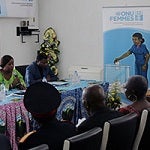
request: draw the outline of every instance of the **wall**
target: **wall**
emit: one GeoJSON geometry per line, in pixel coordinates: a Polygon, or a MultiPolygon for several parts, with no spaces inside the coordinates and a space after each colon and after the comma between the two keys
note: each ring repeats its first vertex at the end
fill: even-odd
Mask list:
{"type": "Polygon", "coordinates": [[[150,5],[150,1],[148,0],[136,1],[138,0],[132,0],[132,2],[129,0],[112,0],[114,1],[106,0],[75,0],[77,1],[71,0],[47,0],[41,1],[39,0],[39,18],[41,33],[42,34],[47,27],[52,27],[56,30],[58,38],[61,42],[59,48],[61,52],[60,57],[59,55],[60,60],[58,64],[59,70],[59,75],[63,78],[67,77],[67,71],[70,65],[81,65],[98,66],[103,67],[103,44],[102,21],[102,7],[105,6],[135,6],[135,5],[139,6],[150,5]]]}
{"type": "Polygon", "coordinates": [[[103,44],[102,21],[102,7],[105,6],[150,6],[150,0],[112,0],[114,1],[108,0],[63,0],[39,0],[39,15],[40,37],[40,43],[38,44],[33,42],[37,39],[34,37],[25,37],[26,43],[21,43],[21,38],[16,35],[16,26],[20,25],[20,19],[14,18],[0,18],[0,56],[6,54],[10,54],[14,56],[15,60],[15,64],[19,65],[20,64],[29,64],[35,59],[36,55],[36,51],[39,49],[40,45],[43,41],[42,36],[45,29],[51,26],[57,31],[58,38],[61,42],[59,48],[61,52],[59,56],[60,60],[58,64],[59,70],[59,74],[60,78],[67,78],[67,71],[70,65],[80,65],[99,66],[103,67],[103,44]]]}
{"type": "MultiPolygon", "coordinates": [[[[6,54],[12,55],[14,57],[15,61],[15,65],[30,64],[35,58],[37,49],[39,49],[39,42],[38,44],[34,42],[37,40],[35,36],[29,36],[24,38],[24,41],[26,41],[26,43],[22,43],[21,41],[21,37],[20,36],[16,36],[16,27],[19,26],[20,26],[20,21],[28,18],[7,18],[9,17],[4,18],[0,17],[0,57],[1,57],[6,54]]],[[[38,20],[38,12],[36,16],[35,17],[37,22],[38,20]]],[[[36,5],[36,12],[38,9],[38,5],[36,5]]]]}
{"type": "Polygon", "coordinates": [[[85,65],[96,66],[103,65],[103,51],[101,45],[102,36],[101,35],[101,9],[99,9],[99,2],[95,0],[84,0],[80,1],[68,0],[67,1],[61,0],[62,1],[56,0],[45,0],[43,4],[43,1],[39,1],[39,19],[41,31],[45,30],[49,26],[53,27],[56,31],[59,39],[61,43],[60,44],[59,48],[61,52],[59,57],[60,59],[59,64],[60,76],[64,79],[67,75],[67,71],[70,65],[85,65]]]}

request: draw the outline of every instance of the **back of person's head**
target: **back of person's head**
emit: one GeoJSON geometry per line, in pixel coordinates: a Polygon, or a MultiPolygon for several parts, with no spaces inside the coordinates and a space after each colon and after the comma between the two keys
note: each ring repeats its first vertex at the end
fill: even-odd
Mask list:
{"type": "Polygon", "coordinates": [[[140,41],[141,39],[141,43],[145,43],[143,42],[145,41],[141,33],[135,33],[131,36],[133,37],[137,37],[140,41]]]}
{"type": "Polygon", "coordinates": [[[1,59],[0,65],[3,69],[7,63],[12,59],[13,59],[13,57],[9,55],[4,55],[1,59]]]}
{"type": "Polygon", "coordinates": [[[48,56],[44,53],[38,53],[36,60],[37,61],[41,61],[43,59],[48,59],[48,56]]]}
{"type": "Polygon", "coordinates": [[[140,75],[133,75],[135,76],[131,76],[128,80],[125,86],[126,90],[125,95],[126,93],[127,98],[133,101],[138,100],[140,100],[144,98],[148,89],[148,83],[145,77],[140,75]]]}
{"type": "Polygon", "coordinates": [[[57,110],[58,106],[59,107],[61,100],[61,96],[59,92],[55,87],[48,83],[44,82],[37,82],[37,83],[30,85],[27,89],[25,93],[23,101],[24,103],[25,108],[30,112],[35,119],[36,120],[40,123],[44,123],[51,120],[55,118],[57,110]]]}
{"type": "Polygon", "coordinates": [[[88,112],[92,112],[97,111],[100,107],[105,105],[105,95],[103,87],[99,85],[91,85],[89,86],[83,90],[82,96],[83,102],[84,105],[88,112]]]}

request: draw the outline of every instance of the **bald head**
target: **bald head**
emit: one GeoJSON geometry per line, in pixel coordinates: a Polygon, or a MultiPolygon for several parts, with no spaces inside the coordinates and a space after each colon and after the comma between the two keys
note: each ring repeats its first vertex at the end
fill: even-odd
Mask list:
{"type": "Polygon", "coordinates": [[[82,95],[83,103],[85,107],[88,111],[94,111],[98,109],[100,108],[98,107],[105,105],[104,103],[105,95],[104,91],[102,86],[98,85],[91,85],[84,89],[82,95]]]}

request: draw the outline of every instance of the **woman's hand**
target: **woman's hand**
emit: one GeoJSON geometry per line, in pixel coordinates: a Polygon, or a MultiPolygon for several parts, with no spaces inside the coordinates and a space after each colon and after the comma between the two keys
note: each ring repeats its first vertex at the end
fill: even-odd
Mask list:
{"type": "Polygon", "coordinates": [[[21,90],[25,90],[27,88],[23,85],[22,85],[18,77],[15,77],[14,81],[13,82],[10,87],[11,89],[16,88],[20,89],[21,90]]]}
{"type": "Polygon", "coordinates": [[[114,63],[115,64],[120,60],[117,58],[115,58],[114,63]]]}
{"type": "Polygon", "coordinates": [[[15,77],[15,78],[12,84],[12,88],[14,88],[21,83],[20,82],[20,81],[18,77],[15,77]]]}

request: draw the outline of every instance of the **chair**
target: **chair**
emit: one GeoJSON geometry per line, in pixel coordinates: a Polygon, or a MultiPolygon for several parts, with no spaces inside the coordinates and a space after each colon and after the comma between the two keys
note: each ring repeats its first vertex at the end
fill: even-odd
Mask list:
{"type": "Polygon", "coordinates": [[[142,137],[140,141],[139,148],[139,150],[146,150],[149,146],[150,148],[150,108],[145,109],[148,111],[146,123],[144,131],[142,137]]]}
{"type": "Polygon", "coordinates": [[[49,148],[47,144],[41,144],[41,145],[34,147],[30,149],[27,150],[49,150],[49,148]]]}
{"type": "Polygon", "coordinates": [[[29,65],[21,65],[19,66],[15,66],[16,69],[20,72],[23,77],[23,79],[25,79],[26,67],[29,65]]]}
{"type": "Polygon", "coordinates": [[[103,134],[101,146],[101,150],[131,150],[132,148],[135,137],[137,131],[138,119],[138,115],[135,113],[129,113],[129,114],[113,119],[106,122],[105,122],[103,130],[103,134]]]}
{"type": "Polygon", "coordinates": [[[64,141],[64,143],[63,150],[75,150],[79,149],[83,150],[81,149],[86,150],[100,150],[101,141],[102,135],[102,129],[100,127],[96,127],[90,130],[75,136],[69,138],[64,141]]]}
{"type": "Polygon", "coordinates": [[[144,109],[142,112],[140,119],[139,126],[135,139],[133,146],[133,149],[131,150],[138,150],[139,145],[141,141],[145,128],[148,115],[148,110],[144,109]]]}

